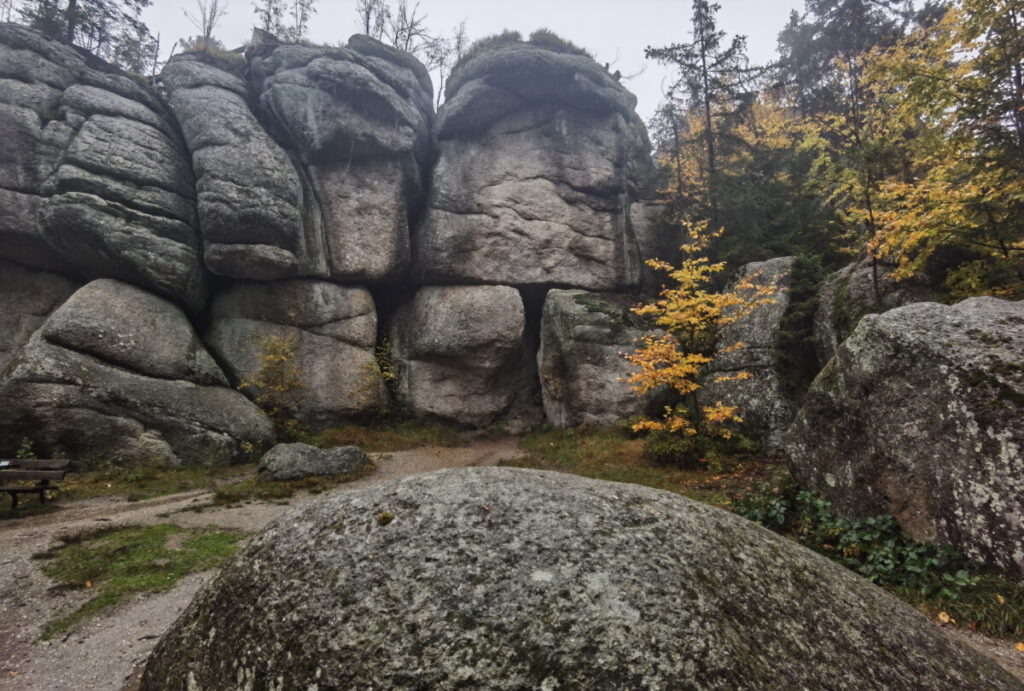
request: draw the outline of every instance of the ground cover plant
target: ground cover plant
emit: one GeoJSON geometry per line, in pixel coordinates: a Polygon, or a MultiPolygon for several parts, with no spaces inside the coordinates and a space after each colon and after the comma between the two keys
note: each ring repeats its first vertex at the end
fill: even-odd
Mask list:
{"type": "Polygon", "coordinates": [[[150,526],[122,528],[79,536],[37,557],[44,561],[43,572],[63,588],[90,590],[94,596],[72,612],[47,624],[41,637],[46,640],[66,632],[97,613],[124,601],[135,594],[163,592],[173,587],[187,574],[219,568],[236,550],[244,534],[217,530],[189,531],[173,525],[162,524],[150,526]]]}

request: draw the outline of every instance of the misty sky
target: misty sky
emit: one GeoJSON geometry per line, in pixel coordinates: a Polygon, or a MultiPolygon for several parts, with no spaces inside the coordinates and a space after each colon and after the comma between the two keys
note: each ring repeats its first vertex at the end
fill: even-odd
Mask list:
{"type": "MultiPolygon", "coordinates": [[[[591,51],[600,62],[610,62],[625,75],[644,71],[625,85],[639,97],[638,111],[647,121],[662,99],[663,86],[668,78],[669,69],[644,59],[644,48],[689,40],[690,0],[420,0],[420,10],[427,15],[427,24],[435,32],[448,32],[465,18],[471,40],[506,29],[516,29],[526,35],[536,28],[546,27],[591,51]]],[[[777,36],[793,9],[802,10],[804,0],[719,0],[722,8],[719,14],[719,26],[731,34],[747,35],[750,57],[756,63],[767,62],[774,57],[777,36]]],[[[344,41],[357,30],[355,0],[319,0],[318,11],[312,21],[310,39],[319,43],[335,44],[344,41]]],[[[142,16],[154,34],[160,32],[162,44],[168,47],[178,38],[198,33],[184,16],[184,9],[192,7],[194,0],[155,0],[142,16]]],[[[254,18],[251,0],[229,0],[229,12],[215,33],[229,49],[244,44],[250,36],[254,18]]]]}

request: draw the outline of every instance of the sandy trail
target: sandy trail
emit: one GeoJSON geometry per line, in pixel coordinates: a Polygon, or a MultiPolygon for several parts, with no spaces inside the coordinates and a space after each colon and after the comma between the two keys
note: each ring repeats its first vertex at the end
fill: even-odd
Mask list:
{"type": "MultiPolygon", "coordinates": [[[[133,503],[117,497],[63,502],[59,511],[5,521],[0,525],[0,689],[65,690],[117,689],[125,687],[158,640],[214,572],[191,574],[168,592],[139,597],[90,620],[60,639],[47,642],[37,640],[45,624],[79,606],[90,597],[88,591],[51,590],[52,584],[32,556],[50,548],[62,537],[103,528],[168,523],[191,529],[209,527],[255,532],[293,506],[314,498],[300,493],[286,502],[253,502],[231,507],[213,505],[210,491],[193,491],[133,503]]],[[[378,468],[373,474],[333,491],[339,491],[399,477],[448,468],[496,465],[522,454],[516,439],[473,440],[461,447],[431,447],[374,455],[378,468]]]]}

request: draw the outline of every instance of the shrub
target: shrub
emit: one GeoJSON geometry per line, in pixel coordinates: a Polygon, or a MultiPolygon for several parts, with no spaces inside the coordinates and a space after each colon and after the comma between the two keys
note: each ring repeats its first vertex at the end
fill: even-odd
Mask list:
{"type": "Polygon", "coordinates": [[[580,55],[588,58],[593,59],[593,55],[585,49],[563,38],[546,28],[542,28],[532,32],[529,38],[529,43],[548,50],[559,53],[580,55]]]}
{"type": "Polygon", "coordinates": [[[475,57],[483,53],[503,45],[513,44],[522,42],[522,35],[517,31],[505,29],[499,34],[484,37],[471,44],[454,66],[455,69],[466,63],[475,57]]]}
{"type": "Polygon", "coordinates": [[[309,433],[300,422],[291,416],[290,392],[302,387],[298,367],[294,361],[297,335],[288,336],[270,335],[260,341],[259,364],[256,370],[239,383],[238,389],[250,389],[256,393],[254,401],[273,421],[281,438],[290,441],[304,441],[309,433]]]}

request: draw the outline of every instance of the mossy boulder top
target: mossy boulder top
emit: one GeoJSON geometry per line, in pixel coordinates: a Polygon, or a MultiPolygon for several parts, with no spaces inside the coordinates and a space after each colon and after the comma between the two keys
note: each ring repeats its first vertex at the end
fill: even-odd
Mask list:
{"type": "Polygon", "coordinates": [[[501,468],[475,468],[432,473],[340,492],[294,509],[256,536],[197,598],[158,645],[144,672],[143,689],[298,688],[587,688],[827,688],[1016,688],[1006,673],[955,642],[914,610],[836,564],[732,514],[661,491],[546,472],[501,468]]]}

